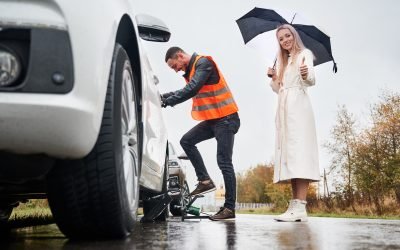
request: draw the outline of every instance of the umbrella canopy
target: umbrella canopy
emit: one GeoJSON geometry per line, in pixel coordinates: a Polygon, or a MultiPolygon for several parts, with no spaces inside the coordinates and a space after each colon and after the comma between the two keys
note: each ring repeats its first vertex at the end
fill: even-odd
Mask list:
{"type": "MultiPolygon", "coordinates": [[[[271,42],[277,44],[274,32],[272,36],[264,35],[267,31],[275,30],[279,26],[283,24],[291,24],[298,32],[305,46],[312,51],[315,57],[314,61],[314,65],[318,65],[330,61],[334,62],[333,70],[336,74],[337,70],[337,66],[332,55],[330,37],[324,33],[315,26],[301,23],[298,22],[300,18],[294,13],[288,18],[291,18],[290,23],[282,16],[288,16],[288,12],[278,14],[276,10],[259,8],[256,7],[236,21],[241,32],[245,44],[246,44],[256,39],[262,40],[257,42],[259,44],[265,44],[263,49],[273,51],[273,47],[271,50],[271,42]]],[[[275,50],[273,55],[276,56],[275,50]]],[[[264,54],[272,54],[267,52],[264,54]]]]}

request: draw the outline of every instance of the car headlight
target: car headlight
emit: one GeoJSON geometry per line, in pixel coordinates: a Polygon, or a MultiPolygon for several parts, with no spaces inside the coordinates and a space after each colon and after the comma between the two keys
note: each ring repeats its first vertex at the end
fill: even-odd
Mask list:
{"type": "Polygon", "coordinates": [[[16,54],[11,50],[5,47],[1,46],[0,47],[0,87],[4,87],[9,86],[16,82],[19,77],[21,73],[21,63],[16,54]]]}

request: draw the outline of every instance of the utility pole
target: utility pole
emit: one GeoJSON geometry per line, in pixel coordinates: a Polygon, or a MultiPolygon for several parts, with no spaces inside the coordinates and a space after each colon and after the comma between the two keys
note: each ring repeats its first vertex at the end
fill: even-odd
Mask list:
{"type": "Polygon", "coordinates": [[[326,195],[326,193],[329,197],[329,193],[327,181],[325,167],[324,170],[324,182],[323,180],[324,184],[324,198],[326,195]]]}

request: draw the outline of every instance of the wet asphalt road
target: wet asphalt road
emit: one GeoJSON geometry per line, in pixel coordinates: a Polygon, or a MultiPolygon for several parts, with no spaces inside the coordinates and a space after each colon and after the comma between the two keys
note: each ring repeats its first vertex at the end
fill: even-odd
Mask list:
{"type": "Polygon", "coordinates": [[[286,223],[273,221],[272,216],[264,215],[237,215],[236,220],[215,222],[206,219],[200,220],[186,220],[182,223],[179,217],[173,217],[163,223],[137,224],[133,235],[124,240],[79,242],[72,242],[65,238],[55,225],[42,226],[19,229],[12,231],[7,241],[3,240],[0,244],[0,249],[27,249],[31,250],[56,249],[83,249],[87,250],[96,249],[128,250],[133,249],[219,249],[244,249],[248,250],[259,249],[385,249],[400,249],[400,220],[341,219],[335,218],[324,218],[310,217],[308,222],[286,223]]]}

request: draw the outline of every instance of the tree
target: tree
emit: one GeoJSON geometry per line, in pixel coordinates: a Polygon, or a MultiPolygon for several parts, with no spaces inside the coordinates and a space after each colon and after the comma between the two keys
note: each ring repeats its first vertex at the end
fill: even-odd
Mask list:
{"type": "Polygon", "coordinates": [[[398,204],[400,204],[400,106],[400,94],[386,90],[380,96],[380,100],[376,103],[370,106],[370,124],[358,132],[355,130],[355,121],[352,115],[348,113],[345,107],[341,106],[338,111],[337,124],[333,126],[332,134],[333,140],[325,145],[333,155],[331,167],[331,172],[338,174],[343,178],[335,178],[341,182],[337,186],[344,196],[339,193],[335,196],[342,197],[347,202],[347,206],[351,205],[354,211],[354,201],[356,196],[358,201],[373,203],[376,208],[378,214],[384,213],[384,201],[394,193],[398,204]]]}
{"type": "Polygon", "coordinates": [[[245,202],[264,203],[271,202],[270,198],[265,192],[265,183],[269,182],[272,183],[273,172],[272,165],[273,164],[265,165],[260,164],[255,167],[249,169],[244,175],[238,174],[237,178],[238,202],[245,202]]]}
{"type": "Polygon", "coordinates": [[[400,94],[389,90],[383,90],[380,96],[380,101],[371,107],[371,115],[373,126],[371,130],[376,132],[379,140],[380,153],[383,154],[384,160],[382,161],[383,169],[383,174],[385,175],[386,181],[385,185],[389,188],[393,190],[396,196],[397,203],[400,204],[400,130],[400,94]]]}
{"type": "Polygon", "coordinates": [[[338,174],[346,185],[341,185],[341,183],[336,183],[338,189],[344,193],[349,207],[350,205],[355,212],[353,194],[354,187],[353,178],[354,166],[355,162],[354,155],[354,147],[356,143],[357,134],[355,128],[355,120],[352,115],[348,112],[346,107],[344,105],[339,107],[339,110],[337,114],[337,124],[333,128],[331,132],[332,137],[332,141],[325,144],[325,146],[333,156],[330,168],[330,173],[338,174]]]}
{"type": "Polygon", "coordinates": [[[388,184],[387,165],[385,150],[385,146],[378,128],[374,127],[366,130],[359,137],[356,147],[355,160],[356,164],[354,172],[355,181],[359,190],[371,197],[379,215],[382,214],[383,210],[382,204],[384,203],[385,194],[388,194],[391,188],[388,184]]]}
{"type": "Polygon", "coordinates": [[[270,198],[272,203],[274,203],[275,207],[275,208],[282,209],[286,208],[289,200],[292,198],[292,190],[290,184],[275,184],[271,182],[269,182],[265,183],[265,192],[270,198]]]}

